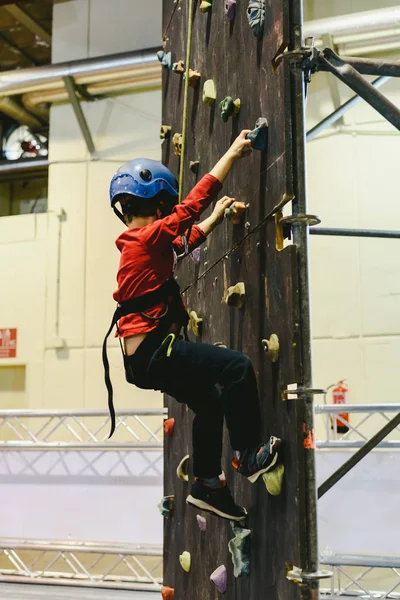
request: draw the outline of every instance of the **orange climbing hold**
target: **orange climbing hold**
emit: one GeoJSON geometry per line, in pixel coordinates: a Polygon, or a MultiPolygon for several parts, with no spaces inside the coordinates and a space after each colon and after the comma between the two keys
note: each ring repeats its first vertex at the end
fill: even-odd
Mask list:
{"type": "Polygon", "coordinates": [[[175,423],[175,419],[173,418],[171,418],[164,421],[164,431],[166,436],[172,437],[174,430],[175,423]]]}
{"type": "Polygon", "coordinates": [[[174,589],[169,587],[163,586],[161,590],[162,599],[165,600],[174,600],[174,589]]]}

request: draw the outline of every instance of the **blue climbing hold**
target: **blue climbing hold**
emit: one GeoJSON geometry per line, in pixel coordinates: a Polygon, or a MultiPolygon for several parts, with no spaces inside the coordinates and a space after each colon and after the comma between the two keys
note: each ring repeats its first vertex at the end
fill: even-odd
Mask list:
{"type": "Polygon", "coordinates": [[[247,11],[247,15],[250,27],[255,37],[259,39],[263,36],[264,31],[265,13],[265,0],[250,0],[247,11]]]}
{"type": "Polygon", "coordinates": [[[160,62],[164,68],[166,68],[170,70],[172,69],[172,52],[166,53],[162,50],[161,50],[157,52],[157,57],[160,62]]]}
{"type": "Polygon", "coordinates": [[[251,530],[238,526],[237,522],[231,521],[230,524],[235,537],[229,541],[228,546],[229,552],[231,553],[234,570],[234,575],[236,578],[244,574],[250,574],[250,557],[251,535],[251,530]]]}

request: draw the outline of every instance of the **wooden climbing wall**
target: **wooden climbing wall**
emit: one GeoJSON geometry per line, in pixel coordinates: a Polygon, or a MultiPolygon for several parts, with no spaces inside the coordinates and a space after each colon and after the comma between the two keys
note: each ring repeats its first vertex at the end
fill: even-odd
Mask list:
{"type": "MultiPolygon", "coordinates": [[[[282,437],[286,470],[282,495],[274,498],[268,494],[262,480],[253,486],[231,468],[232,451],[225,431],[223,467],[236,501],[246,506],[250,514],[247,525],[252,531],[251,575],[235,579],[227,542],[233,537],[229,522],[207,515],[207,532],[199,531],[195,510],[184,503],[190,486],[176,477],[176,467],[183,456],[191,453],[191,413],[171,398],[165,398],[170,417],[176,418],[174,437],[165,439],[165,495],[175,494],[174,513],[164,522],[164,585],[175,588],[175,600],[212,600],[220,595],[209,579],[211,573],[223,563],[228,569],[227,600],[285,600],[301,598],[300,586],[286,579],[286,565],[304,566],[305,524],[302,408],[298,401],[282,401],[281,392],[289,384],[301,381],[296,251],[292,244],[281,251],[276,250],[275,222],[272,218],[184,294],[186,305],[204,319],[202,338],[189,337],[199,343],[221,343],[250,355],[256,370],[261,398],[264,439],[273,434],[282,437]],[[242,280],[246,287],[246,301],[243,309],[230,308],[222,302],[226,288],[242,280]],[[273,334],[279,335],[281,349],[279,362],[273,365],[266,356],[260,340],[273,334]],[[188,574],[179,565],[179,555],[185,550],[192,554],[192,567],[188,574]]],[[[184,193],[188,192],[202,175],[208,172],[243,128],[253,128],[257,117],[266,117],[269,123],[268,148],[264,153],[254,151],[252,157],[237,162],[225,183],[223,193],[250,204],[245,223],[235,226],[226,221],[212,233],[201,250],[200,265],[188,258],[179,265],[178,278],[182,288],[192,283],[230,249],[263,219],[293,188],[292,163],[290,78],[285,64],[272,74],[271,61],[288,35],[289,21],[287,0],[268,0],[264,36],[260,41],[250,31],[246,13],[248,1],[238,0],[235,21],[227,20],[224,0],[214,0],[212,11],[202,14],[199,1],[194,1],[192,54],[190,67],[201,72],[198,88],[189,88],[188,130],[185,160],[184,193]],[[224,124],[219,113],[218,103],[227,95],[241,99],[240,115],[224,124]],[[213,109],[202,102],[203,82],[213,78],[217,88],[217,101],[213,109]],[[198,176],[188,168],[191,160],[201,161],[198,176]]],[[[163,68],[163,123],[172,127],[172,136],[163,142],[163,161],[178,177],[180,160],[174,153],[173,134],[182,131],[184,88],[183,76],[163,68]]],[[[164,51],[172,52],[174,61],[185,60],[189,1],[180,2],[171,21],[175,0],[164,0],[163,11],[164,31],[170,21],[164,51]]]]}

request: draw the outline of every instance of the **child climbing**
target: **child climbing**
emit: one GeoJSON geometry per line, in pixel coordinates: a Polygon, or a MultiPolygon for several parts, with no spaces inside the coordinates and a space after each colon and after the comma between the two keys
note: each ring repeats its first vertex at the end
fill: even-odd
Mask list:
{"type": "MultiPolygon", "coordinates": [[[[177,204],[178,186],[173,174],[159,162],[146,159],[136,159],[120,167],[111,182],[110,191],[111,206],[127,227],[115,242],[122,255],[117,276],[118,288],[113,296],[119,304],[107,336],[117,322],[117,336],[123,340],[124,360],[127,381],[143,389],[159,390],[188,405],[194,414],[192,435],[194,480],[187,503],[195,507],[234,521],[240,521],[247,515],[246,509],[236,504],[222,474],[221,463],[223,424],[225,418],[235,456],[232,463],[239,473],[253,482],[276,465],[280,440],[274,436],[265,444],[261,438],[261,421],[256,376],[250,359],[242,353],[213,345],[191,342],[181,335],[182,330],[186,331],[188,316],[173,275],[177,259],[193,251],[223,219],[225,210],[236,201],[226,196],[216,202],[212,214],[196,226],[195,222],[217,196],[227,175],[236,161],[251,154],[251,141],[245,137],[250,131],[244,130],[210,172],[203,177],[181,203],[177,204]],[[115,206],[119,203],[121,211],[115,206]]],[[[115,425],[111,385],[104,341],[103,353],[113,430],[115,425]]],[[[236,202],[235,208],[240,211],[245,205],[236,202]]]]}

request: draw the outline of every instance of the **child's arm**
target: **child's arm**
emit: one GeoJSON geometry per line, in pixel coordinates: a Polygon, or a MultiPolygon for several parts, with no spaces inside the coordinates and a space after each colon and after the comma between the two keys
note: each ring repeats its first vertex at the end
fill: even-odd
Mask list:
{"type": "Polygon", "coordinates": [[[251,142],[245,137],[249,130],[243,130],[226,153],[218,162],[209,174],[205,175],[182,202],[174,207],[170,215],[162,219],[158,219],[152,224],[145,227],[141,231],[144,243],[153,246],[170,245],[177,237],[181,235],[197,221],[202,212],[207,208],[222,188],[222,184],[236,159],[251,154],[251,142]]]}

